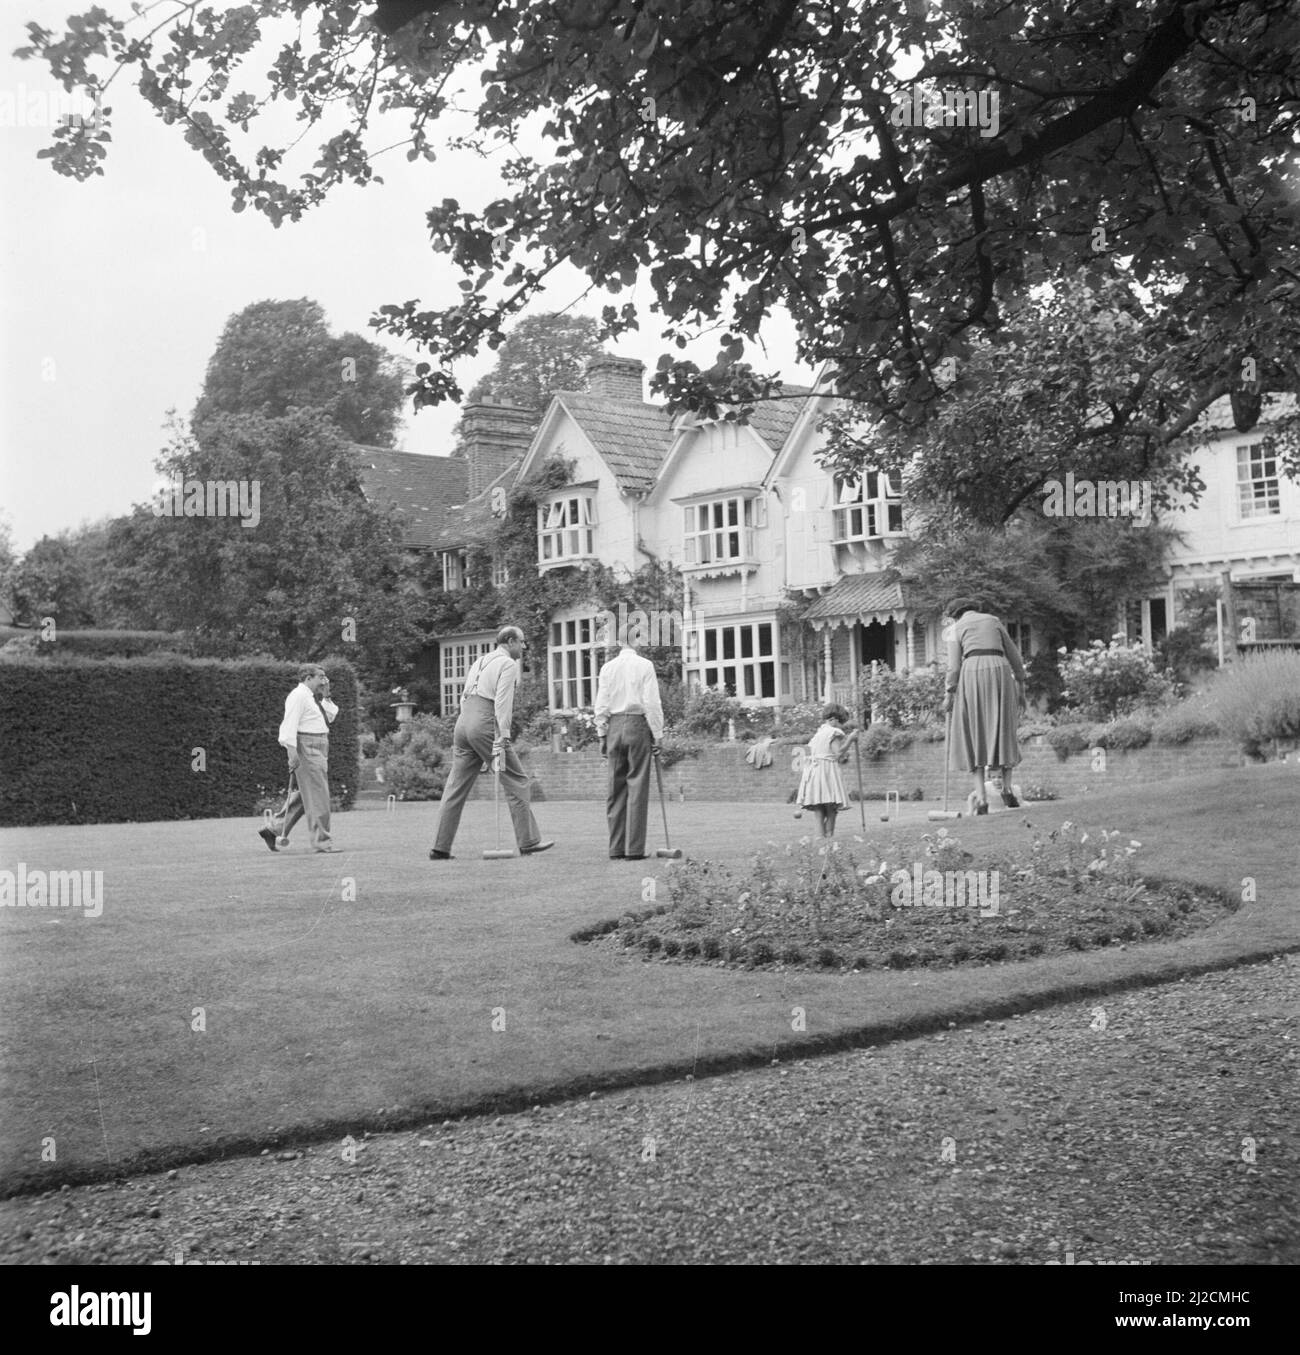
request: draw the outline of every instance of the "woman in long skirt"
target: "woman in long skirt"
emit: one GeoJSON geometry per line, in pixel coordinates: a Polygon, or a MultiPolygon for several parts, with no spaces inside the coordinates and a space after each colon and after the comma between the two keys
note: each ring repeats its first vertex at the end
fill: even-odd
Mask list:
{"type": "Polygon", "coordinates": [[[1018,717],[1025,704],[1025,673],[1022,657],[1002,622],[973,599],[956,599],[946,609],[954,622],[948,645],[948,662],[944,714],[950,716],[948,744],[948,769],[972,772],[977,814],[988,814],[984,770],[1000,769],[1004,805],[1015,808],[1020,804],[1011,790],[1010,770],[1022,761],[1017,732],[1018,717]]]}
{"type": "Polygon", "coordinates": [[[844,727],[850,718],[847,709],[837,704],[830,704],[823,709],[823,723],[810,739],[808,755],[799,788],[798,801],[804,808],[812,810],[817,817],[821,837],[833,837],[838,810],[849,807],[838,763],[839,758],[858,737],[858,730],[846,735],[844,727]]]}

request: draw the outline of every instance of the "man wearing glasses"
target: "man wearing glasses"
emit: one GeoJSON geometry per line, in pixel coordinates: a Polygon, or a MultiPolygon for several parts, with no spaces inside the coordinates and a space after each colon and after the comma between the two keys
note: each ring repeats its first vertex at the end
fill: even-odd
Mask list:
{"type": "Polygon", "coordinates": [[[436,841],[428,856],[434,860],[451,860],[451,849],[459,824],[461,813],[482,765],[490,761],[494,771],[499,770],[501,787],[509,807],[520,855],[539,853],[554,845],[553,841],[542,841],[539,827],[531,810],[529,781],[510,742],[514,696],[526,643],[521,629],[507,625],[498,632],[496,649],[476,660],[467,674],[454,736],[453,765],[443,792],[436,841]]]}

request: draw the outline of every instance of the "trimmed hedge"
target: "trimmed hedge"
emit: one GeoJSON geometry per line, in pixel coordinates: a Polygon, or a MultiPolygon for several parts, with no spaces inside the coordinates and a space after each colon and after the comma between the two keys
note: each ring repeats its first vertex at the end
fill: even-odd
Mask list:
{"type": "MultiPolygon", "coordinates": [[[[170,820],[254,815],[261,794],[283,794],[287,783],[287,757],[276,741],[286,696],[297,680],[297,664],[268,659],[214,660],[162,655],[135,659],[43,658],[7,660],[0,664],[0,823],[5,826],[170,820]],[[195,748],[203,749],[205,770],[194,770],[195,748]]],[[[339,713],[331,729],[329,764],[331,793],[345,809],[355,798],[358,775],[358,691],[355,673],[344,659],[323,661],[339,713]]]]}
{"type": "Polygon", "coordinates": [[[29,655],[46,659],[62,658],[71,655],[96,658],[119,657],[132,658],[163,651],[187,654],[192,653],[192,643],[183,632],[116,630],[57,630],[55,640],[47,642],[41,639],[39,628],[0,637],[6,643],[18,641],[3,653],[4,660],[29,655]]]}

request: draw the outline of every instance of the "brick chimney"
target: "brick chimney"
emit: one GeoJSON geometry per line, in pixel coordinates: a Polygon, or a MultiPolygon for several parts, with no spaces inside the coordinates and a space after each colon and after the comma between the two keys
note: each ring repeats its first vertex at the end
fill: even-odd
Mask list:
{"type": "Polygon", "coordinates": [[[624,358],[606,354],[601,354],[589,359],[584,367],[588,393],[606,398],[640,402],[644,401],[643,384],[645,364],[638,359],[624,358]]]}
{"type": "Polygon", "coordinates": [[[530,408],[498,403],[488,398],[481,402],[466,406],[462,413],[462,446],[468,465],[468,494],[472,498],[483,492],[489,484],[525,454],[539,422],[538,414],[530,408]]]}

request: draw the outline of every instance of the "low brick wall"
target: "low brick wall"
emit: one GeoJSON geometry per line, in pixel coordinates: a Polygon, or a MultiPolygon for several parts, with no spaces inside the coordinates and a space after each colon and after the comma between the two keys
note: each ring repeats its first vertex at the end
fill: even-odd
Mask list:
{"type": "MultiPolygon", "coordinates": [[[[1023,760],[1013,779],[1026,791],[1031,786],[1048,788],[1059,798],[1069,798],[1117,784],[1153,783],[1204,772],[1243,766],[1249,761],[1229,739],[1204,739],[1180,746],[1151,745],[1131,751],[1094,750],[1062,758],[1039,736],[1022,745],[1023,760]]],[[[665,791],[675,800],[785,802],[799,780],[792,768],[792,751],[803,744],[771,744],[772,766],[756,770],[744,761],[750,745],[740,741],[709,746],[698,758],[685,758],[664,772],[665,791]]],[[[594,751],[563,753],[536,749],[519,751],[522,761],[545,800],[603,800],[606,792],[606,762],[594,751]]],[[[919,787],[927,800],[943,796],[943,743],[916,743],[900,752],[862,763],[863,787],[867,793],[897,790],[905,797],[919,787]]],[[[952,773],[949,798],[960,799],[970,791],[966,773],[952,773]]],[[[856,769],[852,758],[842,766],[847,788],[856,786],[856,769]]],[[[474,790],[477,797],[492,796],[491,778],[483,775],[474,790]]]]}

